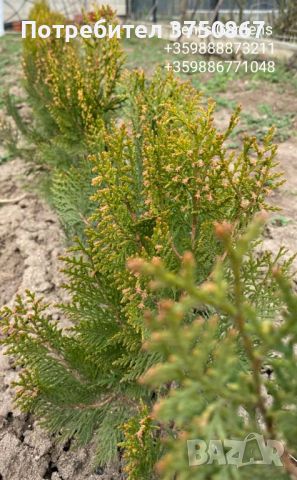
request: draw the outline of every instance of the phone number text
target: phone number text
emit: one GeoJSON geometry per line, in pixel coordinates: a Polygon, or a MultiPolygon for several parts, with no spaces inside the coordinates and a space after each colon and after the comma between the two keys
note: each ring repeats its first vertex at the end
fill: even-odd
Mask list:
{"type": "Polygon", "coordinates": [[[194,61],[175,61],[167,63],[164,68],[168,71],[172,71],[176,73],[184,73],[188,74],[193,73],[225,73],[232,72],[236,73],[240,71],[247,73],[256,73],[260,71],[272,73],[275,71],[275,61],[265,61],[259,62],[255,60],[251,61],[245,61],[247,60],[239,61],[234,60],[232,61],[225,60],[219,61],[194,61]]]}
{"type": "Polygon", "coordinates": [[[274,47],[273,42],[202,42],[199,43],[195,42],[175,42],[173,43],[168,43],[164,48],[167,52],[176,55],[184,54],[185,55],[196,55],[213,54],[220,55],[224,54],[229,55],[236,55],[240,53],[245,55],[274,54],[274,47]]]}

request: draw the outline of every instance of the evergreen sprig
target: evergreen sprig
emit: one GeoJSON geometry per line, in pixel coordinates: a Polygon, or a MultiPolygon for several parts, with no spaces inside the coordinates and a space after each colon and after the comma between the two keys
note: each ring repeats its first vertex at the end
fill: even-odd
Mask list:
{"type": "MultiPolygon", "coordinates": [[[[176,274],[171,272],[159,258],[147,263],[142,259],[135,259],[129,263],[133,271],[153,278],[153,289],[175,288],[182,292],[178,300],[163,299],[156,310],[146,316],[147,326],[152,333],[145,345],[146,351],[162,353],[162,361],[152,367],[141,380],[152,389],[159,389],[166,385],[170,386],[168,391],[160,397],[151,414],[155,424],[172,430],[166,437],[167,452],[158,465],[158,471],[162,479],[232,479],[269,478],[282,479],[297,478],[297,468],[294,456],[296,445],[295,437],[296,409],[295,353],[296,337],[296,296],[282,266],[274,266],[272,283],[276,286],[278,303],[285,300],[286,308],[281,319],[277,317],[263,319],[246,288],[246,280],[243,274],[246,268],[246,255],[251,253],[253,242],[259,236],[263,223],[263,217],[258,217],[234,244],[233,225],[226,223],[216,224],[216,234],[223,244],[234,280],[226,282],[224,262],[218,260],[211,279],[198,286],[195,279],[196,261],[191,253],[185,253],[180,272],[176,274]],[[208,446],[210,441],[233,439],[242,440],[255,432],[261,434],[267,440],[283,442],[284,448],[281,459],[284,467],[274,464],[252,465],[238,469],[233,465],[224,464],[226,451],[213,451],[213,458],[205,452],[187,448],[187,441],[204,440],[208,446]],[[189,324],[188,316],[206,305],[212,310],[211,318],[206,319],[199,315],[189,324]],[[205,455],[206,464],[189,466],[197,456],[205,455]],[[270,367],[273,377],[263,375],[262,370],[265,365],[270,367]]],[[[238,466],[242,463],[238,457],[238,466]]]]}
{"type": "MultiPolygon", "coordinates": [[[[53,35],[46,39],[39,38],[33,39],[28,36],[23,42],[23,56],[24,86],[33,111],[33,125],[26,129],[37,149],[38,157],[47,163],[54,162],[60,169],[62,163],[70,165],[75,164],[75,159],[86,153],[86,144],[95,131],[99,134],[113,111],[121,105],[123,98],[117,91],[117,85],[120,77],[123,60],[123,52],[117,37],[98,39],[77,38],[65,43],[62,30],[62,38],[57,38],[53,35]]],[[[67,19],[55,12],[50,10],[46,2],[42,1],[37,3],[30,12],[30,18],[36,22],[36,28],[42,24],[67,24],[67,19]]],[[[95,10],[92,16],[92,23],[103,17],[112,25],[116,22],[114,14],[109,7],[104,7],[95,10]]]]}
{"type": "MultiPolygon", "coordinates": [[[[92,206],[89,198],[93,192],[91,185],[92,176],[91,165],[88,158],[90,154],[104,149],[103,135],[110,123],[123,103],[124,97],[120,87],[124,54],[118,38],[76,38],[67,43],[63,37],[66,29],[61,29],[61,39],[52,35],[47,39],[26,37],[23,42],[23,84],[31,111],[31,120],[22,118],[14,98],[8,95],[7,102],[7,114],[13,119],[17,130],[26,142],[22,151],[22,156],[41,164],[46,172],[45,188],[51,201],[58,212],[62,223],[68,235],[82,234],[86,217],[90,214],[92,206]]],[[[41,25],[65,25],[69,22],[60,14],[51,10],[45,1],[40,1],[34,5],[29,15],[30,19],[36,22],[36,29],[41,25]]],[[[85,18],[86,23],[93,23],[104,17],[109,25],[118,23],[114,13],[109,7],[95,8],[91,18],[85,18]]],[[[7,145],[12,150],[16,151],[16,136],[12,134],[9,123],[5,122],[1,129],[7,145]]]]}

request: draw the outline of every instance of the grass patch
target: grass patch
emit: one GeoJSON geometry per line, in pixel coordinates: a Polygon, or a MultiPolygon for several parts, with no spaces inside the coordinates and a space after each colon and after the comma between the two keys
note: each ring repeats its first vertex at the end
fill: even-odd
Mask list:
{"type": "Polygon", "coordinates": [[[259,115],[253,115],[242,111],[241,118],[241,125],[234,131],[233,136],[235,136],[239,134],[248,132],[257,137],[258,141],[262,139],[272,127],[276,127],[275,140],[279,142],[283,142],[292,136],[292,125],[295,117],[295,113],[280,114],[274,113],[270,105],[263,104],[258,107],[259,115]]]}
{"type": "Polygon", "coordinates": [[[219,93],[224,93],[228,91],[229,82],[235,78],[233,72],[226,72],[222,73],[215,73],[211,74],[207,79],[203,73],[192,78],[192,82],[195,87],[210,96],[219,93]]]}
{"type": "Polygon", "coordinates": [[[288,84],[292,86],[297,90],[297,77],[294,73],[290,72],[284,63],[276,61],[276,67],[274,72],[267,72],[259,71],[255,74],[251,74],[252,87],[257,89],[258,84],[264,81],[268,83],[277,84],[280,86],[282,91],[285,91],[288,84]]]}
{"type": "Polygon", "coordinates": [[[12,67],[19,66],[19,61],[21,53],[22,46],[21,41],[22,40],[20,34],[7,34],[0,38],[0,72],[1,78],[9,73],[9,71],[12,67]]]}
{"type": "Polygon", "coordinates": [[[138,40],[140,39],[133,37],[130,39],[124,39],[123,42],[126,55],[126,67],[130,69],[141,68],[147,72],[147,73],[151,73],[157,67],[165,64],[167,57],[166,51],[164,49],[168,42],[164,40],[156,38],[138,40]]]}
{"type": "Polygon", "coordinates": [[[16,75],[14,69],[18,69],[20,64],[21,46],[21,36],[17,34],[7,34],[0,38],[0,75],[1,79],[0,90],[0,108],[4,107],[5,101],[5,95],[9,86],[15,85],[16,75]]]}
{"type": "Polygon", "coordinates": [[[282,215],[277,215],[276,217],[275,215],[273,219],[271,219],[270,223],[275,226],[282,227],[283,227],[289,224],[292,220],[282,215]]]}

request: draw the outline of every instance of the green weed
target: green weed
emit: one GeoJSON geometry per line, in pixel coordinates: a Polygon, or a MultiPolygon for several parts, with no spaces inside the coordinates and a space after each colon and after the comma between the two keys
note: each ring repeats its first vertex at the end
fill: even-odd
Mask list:
{"type": "Polygon", "coordinates": [[[292,125],[295,117],[294,113],[279,114],[274,112],[270,106],[266,104],[263,104],[258,107],[258,114],[254,115],[244,112],[241,116],[241,126],[234,131],[234,136],[247,131],[254,134],[259,139],[263,138],[272,127],[276,128],[275,139],[280,142],[287,140],[292,134],[292,125]]]}

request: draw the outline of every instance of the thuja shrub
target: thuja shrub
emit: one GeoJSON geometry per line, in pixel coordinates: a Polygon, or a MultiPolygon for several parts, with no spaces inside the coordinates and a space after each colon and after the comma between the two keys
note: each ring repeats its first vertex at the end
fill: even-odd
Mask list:
{"type": "MultiPolygon", "coordinates": [[[[92,168],[88,158],[92,152],[104,149],[104,133],[124,99],[119,86],[124,55],[119,39],[106,37],[101,39],[93,37],[91,39],[77,38],[66,43],[62,29],[61,38],[57,38],[53,35],[46,39],[38,38],[34,39],[29,36],[23,41],[23,82],[32,114],[32,122],[23,121],[17,107],[11,97],[8,98],[8,111],[12,116],[22,135],[27,141],[27,147],[24,151],[30,159],[42,164],[46,170],[43,186],[48,198],[55,208],[69,237],[75,234],[82,236],[85,221],[92,211],[92,204],[89,199],[93,192],[91,184],[92,168]]],[[[30,19],[36,22],[36,27],[43,25],[67,25],[67,19],[57,13],[51,11],[46,2],[39,2],[34,6],[29,15],[30,19]]],[[[85,17],[85,23],[91,23],[105,17],[108,24],[116,24],[114,12],[108,7],[103,7],[95,10],[90,18],[85,17]]]]}
{"type": "MultiPolygon", "coordinates": [[[[50,51],[55,52],[56,57],[62,55],[63,45],[64,39],[56,39],[53,35],[47,39],[42,39],[38,37],[35,39],[28,37],[22,40],[22,65],[23,75],[22,82],[25,93],[27,97],[27,101],[32,109],[32,114],[30,120],[24,120],[20,114],[17,104],[17,101],[13,95],[7,94],[6,105],[8,120],[1,122],[1,137],[3,137],[3,143],[14,156],[18,151],[20,135],[24,141],[26,138],[26,149],[22,144],[22,153],[24,157],[26,152],[31,160],[32,158],[32,150],[36,150],[36,143],[42,143],[47,138],[52,138],[57,132],[57,126],[49,111],[48,106],[52,99],[51,95],[46,84],[45,79],[47,72],[42,61],[50,51]],[[9,117],[13,118],[14,128],[12,128],[11,122],[9,117]]],[[[38,1],[32,8],[29,13],[29,17],[36,22],[38,26],[45,24],[66,24],[67,20],[62,14],[51,11],[45,1],[38,1]]]]}
{"type": "MultiPolygon", "coordinates": [[[[17,115],[17,110],[13,110],[13,99],[10,100],[9,108],[21,131],[28,139],[36,141],[51,138],[58,133],[58,127],[49,110],[49,106],[52,101],[52,95],[48,87],[46,79],[49,73],[46,60],[48,56],[53,54],[62,61],[64,37],[62,32],[62,39],[57,39],[54,35],[44,40],[38,36],[32,39],[29,34],[22,42],[22,57],[23,79],[23,86],[32,110],[32,119],[34,123],[34,129],[22,121],[21,117],[17,115]]],[[[33,6],[29,13],[29,18],[36,23],[37,27],[42,25],[67,24],[67,19],[61,14],[57,12],[51,11],[48,5],[45,1],[40,1],[33,6]]]]}
{"type": "MultiPolygon", "coordinates": [[[[109,130],[111,121],[120,115],[117,111],[122,105],[125,98],[120,82],[124,57],[123,52],[119,39],[106,37],[102,39],[82,39],[64,45],[62,57],[53,53],[45,58],[47,72],[46,81],[53,100],[48,104],[51,116],[55,119],[59,129],[59,133],[49,145],[45,146],[45,158],[57,166],[53,179],[51,192],[54,205],[59,214],[66,231],[71,237],[74,233],[83,236],[83,229],[87,218],[92,211],[93,207],[90,197],[93,192],[91,182],[92,176],[92,165],[89,160],[90,153],[103,151],[105,147],[104,133],[109,130]],[[61,170],[61,163],[66,163],[66,169],[61,170]]],[[[114,12],[108,7],[97,8],[90,18],[85,18],[86,23],[95,22],[104,17],[108,24],[116,24],[114,12]]]]}
{"type": "Polygon", "coordinates": [[[146,414],[139,418],[132,437],[130,428],[125,428],[127,472],[134,464],[134,458],[139,459],[135,468],[143,468],[138,478],[150,478],[142,464],[141,452],[145,447],[141,444],[147,437],[151,445],[153,437],[157,443],[162,430],[165,454],[159,461],[156,470],[163,480],[224,479],[282,479],[297,478],[296,451],[296,348],[297,336],[296,317],[297,297],[287,276],[290,260],[280,265],[280,257],[265,262],[265,269],[260,258],[256,261],[251,251],[263,225],[263,217],[258,217],[235,243],[233,236],[234,226],[227,223],[216,224],[216,234],[222,242],[226,256],[225,261],[219,260],[210,279],[200,285],[196,282],[197,265],[193,253],[185,252],[179,273],[171,272],[160,258],[147,262],[142,259],[130,260],[130,266],[134,272],[153,279],[152,290],[174,290],[180,292],[176,299],[169,298],[160,301],[157,309],[146,315],[146,324],[152,335],[145,344],[145,349],[152,354],[161,354],[162,361],[153,366],[141,379],[152,390],[160,392],[160,396],[149,417],[150,429],[141,436],[143,422],[147,426],[146,414]],[[263,318],[254,300],[263,282],[267,284],[269,296],[285,306],[281,317],[273,315],[263,318]],[[258,447],[242,443],[243,450],[231,450],[226,441],[235,440],[244,442],[245,438],[258,439],[258,447]],[[208,320],[200,312],[206,307],[212,311],[208,320]],[[252,284],[254,288],[253,298],[250,294],[252,284]],[[246,271],[254,274],[246,277],[246,271]],[[153,432],[159,429],[158,436],[153,432]]]}
{"type": "MultiPolygon", "coordinates": [[[[92,197],[97,207],[87,224],[84,242],[78,241],[64,261],[65,285],[71,300],[60,309],[73,323],[73,327],[65,331],[49,315],[43,301],[28,293],[27,299],[18,298],[15,308],[6,308],[2,313],[3,342],[22,368],[17,393],[18,404],[25,410],[33,411],[51,432],[60,434],[61,439],[75,437],[79,443],[87,443],[95,434],[99,444],[97,461],[102,463],[117,455],[117,444],[123,440],[122,428],[130,435],[129,445],[133,444],[131,433],[135,427],[135,416],[139,417],[142,407],[150,409],[166,385],[155,391],[138,382],[147,370],[162,359],[163,351],[144,351],[142,345],[150,336],[150,328],[143,322],[146,308],[155,309],[163,297],[178,301],[181,294],[177,288],[169,286],[152,292],[149,279],[127,269],[126,264],[128,257],[139,257],[148,262],[158,256],[172,275],[179,271],[186,251],[191,252],[196,262],[193,272],[193,282],[198,285],[205,281],[211,274],[216,257],[225,258],[225,249],[214,234],[213,222],[226,220],[235,224],[232,234],[235,238],[258,209],[268,208],[265,197],[282,182],[274,169],[275,146],[271,145],[271,133],[260,146],[254,138],[246,138],[240,151],[230,153],[224,145],[238,121],[238,111],[231,117],[229,126],[223,133],[217,130],[213,120],[214,104],[203,106],[198,93],[189,84],[181,83],[172,76],[159,73],[148,83],[140,71],[126,77],[130,95],[127,101],[125,122],[114,126],[105,136],[105,150],[92,157],[96,178],[92,181],[97,193],[92,197]]],[[[276,308],[264,282],[258,284],[253,275],[258,295],[262,294],[259,311],[264,319],[268,315],[268,306],[276,308]]],[[[148,418],[143,425],[143,439],[151,439],[151,424],[148,418]]],[[[211,317],[211,309],[206,305],[202,315],[211,317]]],[[[191,323],[195,316],[194,309],[187,319],[191,323]]],[[[130,452],[130,460],[135,463],[135,456],[130,452]]],[[[252,287],[249,295],[253,301],[252,287]]]]}
{"type": "MultiPolygon", "coordinates": [[[[37,158],[47,163],[51,162],[61,168],[62,164],[69,166],[76,163],[80,158],[88,152],[88,140],[93,134],[101,131],[109,120],[111,113],[119,107],[123,99],[117,90],[123,59],[123,52],[118,39],[106,37],[102,39],[93,38],[89,39],[80,38],[73,39],[69,42],[64,41],[62,29],[61,38],[50,37],[45,39],[39,38],[33,39],[28,36],[23,43],[23,58],[24,86],[28,96],[28,101],[32,108],[33,127],[24,124],[18,115],[16,108],[12,113],[20,127],[35,147],[37,158]]],[[[51,11],[45,2],[35,4],[29,16],[35,22],[37,27],[44,24],[66,24],[67,20],[60,15],[51,11]]],[[[103,7],[96,10],[90,19],[85,20],[89,22],[95,22],[101,18],[105,18],[108,23],[116,23],[115,15],[109,7],[103,7]]],[[[99,133],[97,139],[97,148],[99,139],[99,133]]]]}
{"type": "MultiPolygon", "coordinates": [[[[123,59],[123,52],[118,39],[106,37],[99,39],[93,37],[89,39],[80,39],[63,45],[63,54],[61,58],[50,52],[44,59],[40,59],[47,71],[44,79],[52,96],[52,100],[48,105],[49,110],[66,142],[76,146],[81,143],[85,144],[94,132],[101,131],[103,126],[109,121],[111,113],[121,105],[123,98],[117,91],[117,84],[119,80],[123,59]]],[[[115,22],[114,14],[109,8],[104,7],[94,12],[93,21],[104,18],[110,23],[115,22]]]]}

